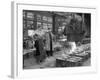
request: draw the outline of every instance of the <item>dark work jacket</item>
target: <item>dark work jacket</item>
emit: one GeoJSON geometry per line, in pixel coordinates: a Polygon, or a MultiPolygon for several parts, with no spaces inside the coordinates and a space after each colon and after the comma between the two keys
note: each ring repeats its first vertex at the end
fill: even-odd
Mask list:
{"type": "Polygon", "coordinates": [[[70,26],[66,26],[64,30],[64,35],[68,36],[67,37],[67,40],[69,41],[73,41],[72,42],[74,41],[77,42],[81,40],[83,36],[83,32],[81,28],[81,26],[77,25],[72,26],[74,25],[68,25],[70,26]]]}
{"type": "Polygon", "coordinates": [[[41,39],[39,39],[35,41],[35,45],[34,45],[36,49],[36,55],[44,55],[45,53],[43,40],[41,39]]]}

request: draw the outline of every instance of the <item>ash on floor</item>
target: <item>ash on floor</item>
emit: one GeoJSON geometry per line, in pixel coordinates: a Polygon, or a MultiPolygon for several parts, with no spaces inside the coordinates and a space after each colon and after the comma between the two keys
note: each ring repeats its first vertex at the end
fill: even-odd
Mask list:
{"type": "MultiPolygon", "coordinates": [[[[30,57],[32,58],[26,59],[24,61],[24,69],[33,69],[46,68],[53,68],[57,66],[55,66],[56,62],[56,59],[53,57],[48,57],[44,60],[45,61],[39,64],[37,64],[35,58],[30,57]]],[[[83,62],[82,66],[90,66],[90,62],[91,64],[90,60],[91,62],[90,58],[88,59],[84,62],[83,62]]]]}

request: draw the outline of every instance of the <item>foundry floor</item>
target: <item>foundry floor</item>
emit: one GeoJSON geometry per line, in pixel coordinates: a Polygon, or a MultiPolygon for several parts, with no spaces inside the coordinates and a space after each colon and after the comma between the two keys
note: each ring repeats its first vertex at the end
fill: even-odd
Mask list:
{"type": "MultiPolygon", "coordinates": [[[[24,60],[24,69],[32,69],[45,68],[52,68],[56,66],[54,65],[56,61],[54,57],[48,57],[44,60],[45,61],[39,64],[37,64],[35,58],[31,57],[29,58],[24,60]]],[[[91,61],[90,58],[88,59],[84,62],[83,62],[82,66],[89,66],[91,62],[89,61],[91,61]]]]}

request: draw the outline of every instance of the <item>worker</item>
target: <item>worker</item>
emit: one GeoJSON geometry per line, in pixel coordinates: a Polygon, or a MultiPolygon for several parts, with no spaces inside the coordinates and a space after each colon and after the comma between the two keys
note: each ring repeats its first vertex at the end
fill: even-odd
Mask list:
{"type": "Polygon", "coordinates": [[[53,36],[54,36],[51,31],[47,31],[45,35],[45,40],[46,38],[45,43],[45,47],[48,58],[50,56],[53,56],[53,36]]]}
{"type": "Polygon", "coordinates": [[[81,22],[74,18],[70,21],[69,25],[66,26],[64,30],[64,35],[67,36],[67,43],[70,47],[70,54],[74,52],[76,48],[76,42],[80,41],[81,37],[81,34],[79,34],[83,32],[82,31],[81,26],[82,28],[81,23],[81,22]]]}
{"type": "Polygon", "coordinates": [[[45,60],[46,54],[46,53],[44,49],[44,45],[42,37],[36,34],[35,36],[36,40],[35,41],[35,45],[34,45],[36,49],[36,55],[35,55],[37,63],[39,63],[43,62],[44,58],[45,60]]]}

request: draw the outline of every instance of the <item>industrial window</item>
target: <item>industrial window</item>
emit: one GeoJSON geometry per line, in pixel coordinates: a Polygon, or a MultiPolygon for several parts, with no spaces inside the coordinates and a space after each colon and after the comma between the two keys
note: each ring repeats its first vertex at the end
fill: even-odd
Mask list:
{"type": "Polygon", "coordinates": [[[25,34],[23,35],[26,35],[27,31],[31,29],[31,30],[35,30],[39,28],[45,29],[48,30],[48,29],[52,31],[52,26],[53,22],[52,17],[51,15],[47,14],[47,12],[44,12],[44,14],[40,11],[32,11],[24,10],[23,13],[23,27],[25,34]]]}

